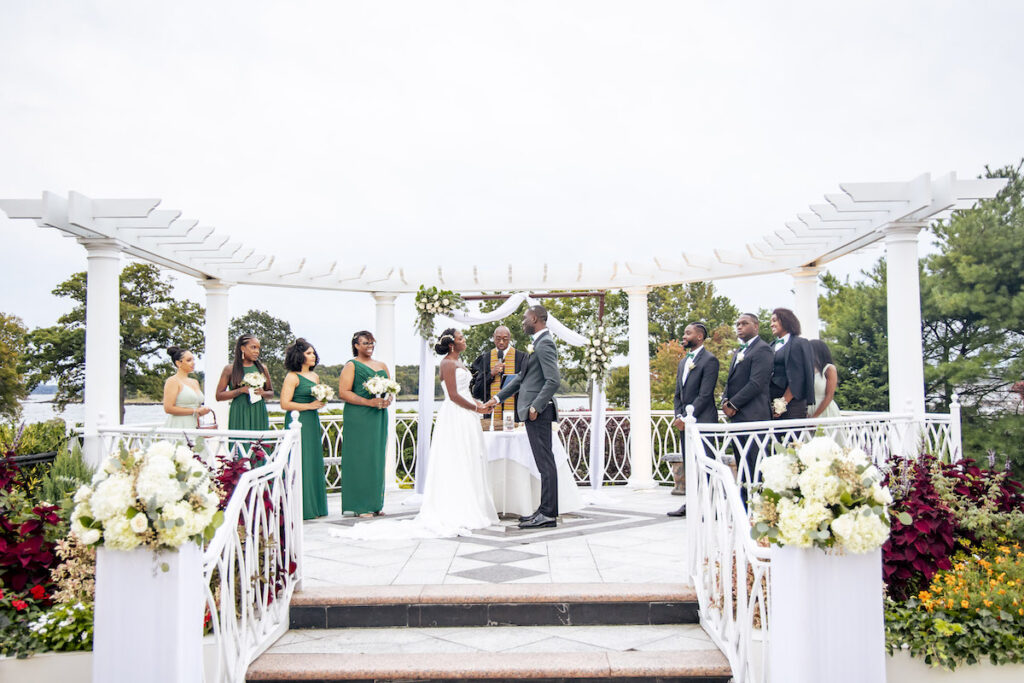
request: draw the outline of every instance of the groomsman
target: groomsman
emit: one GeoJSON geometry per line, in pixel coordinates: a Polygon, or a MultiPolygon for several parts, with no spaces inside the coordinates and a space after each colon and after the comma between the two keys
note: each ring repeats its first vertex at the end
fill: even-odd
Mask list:
{"type": "MultiPolygon", "coordinates": [[[[471,386],[471,395],[482,402],[486,402],[498,393],[504,384],[524,369],[527,357],[526,353],[511,347],[511,332],[506,326],[500,326],[495,329],[493,336],[494,347],[481,354],[475,359],[470,368],[473,375],[471,386]]],[[[501,424],[504,413],[509,412],[515,416],[518,402],[518,394],[497,405],[493,409],[493,422],[497,425],[501,424]]],[[[491,419],[490,412],[483,419],[491,419]]]]}
{"type": "MultiPolygon", "coordinates": [[[[770,420],[772,416],[769,396],[774,358],[772,347],[758,337],[759,323],[757,316],[751,313],[744,313],[737,318],[735,325],[737,335],[741,343],[733,355],[723,396],[722,409],[731,422],[749,422],[770,420]]],[[[737,456],[742,452],[752,478],[758,453],[755,447],[746,448],[749,437],[739,436],[737,440],[737,456]]],[[[746,487],[741,487],[741,496],[745,503],[747,494],[746,487]]]]}
{"type": "MultiPolygon", "coordinates": [[[[686,407],[692,405],[696,421],[700,423],[718,423],[718,413],[714,397],[720,366],[718,359],[709,351],[704,349],[704,344],[708,335],[707,327],[702,323],[696,321],[685,328],[683,336],[683,346],[688,352],[678,365],[674,404],[675,419],[673,425],[685,435],[685,425],[686,407]]],[[[678,510],[668,512],[667,516],[684,517],[686,513],[685,502],[678,510]]],[[[686,453],[686,439],[683,437],[683,452],[686,453]]]]}

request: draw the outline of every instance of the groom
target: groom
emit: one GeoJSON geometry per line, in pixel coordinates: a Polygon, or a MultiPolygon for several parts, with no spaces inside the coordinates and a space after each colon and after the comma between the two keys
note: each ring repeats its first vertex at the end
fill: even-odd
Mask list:
{"type": "Polygon", "coordinates": [[[518,392],[517,418],[526,424],[527,434],[541,480],[541,498],[539,508],[531,515],[520,518],[519,528],[526,529],[555,527],[558,512],[557,475],[552,449],[552,424],[557,418],[557,409],[553,396],[560,383],[560,375],[557,363],[557,351],[553,337],[547,327],[548,313],[542,305],[534,305],[525,312],[522,325],[525,333],[533,337],[532,350],[526,360],[525,369],[521,371],[484,405],[482,410],[488,410],[518,392]]]}

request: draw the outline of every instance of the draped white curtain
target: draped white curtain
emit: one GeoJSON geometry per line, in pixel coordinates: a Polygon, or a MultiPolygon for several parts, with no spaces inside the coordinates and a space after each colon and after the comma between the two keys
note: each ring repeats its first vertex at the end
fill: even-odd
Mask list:
{"type": "MultiPolygon", "coordinates": [[[[415,487],[418,493],[423,493],[430,453],[430,438],[433,415],[433,374],[435,357],[431,341],[420,339],[418,426],[418,446],[415,487]]],[[[591,442],[589,452],[591,488],[599,488],[602,483],[604,467],[604,399],[603,382],[595,382],[592,395],[591,442]]],[[[526,292],[515,293],[493,311],[474,313],[455,311],[445,317],[458,323],[471,326],[499,321],[513,313],[524,301],[532,306],[540,303],[526,292]]],[[[568,328],[549,313],[547,327],[555,337],[573,346],[581,346],[590,342],[588,338],[568,328]]]]}

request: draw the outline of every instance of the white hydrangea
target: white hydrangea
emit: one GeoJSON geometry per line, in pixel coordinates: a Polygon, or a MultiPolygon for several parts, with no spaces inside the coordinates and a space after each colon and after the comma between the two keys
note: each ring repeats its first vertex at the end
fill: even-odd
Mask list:
{"type": "Polygon", "coordinates": [[[104,524],[104,545],[108,548],[118,550],[131,550],[140,545],[141,541],[140,537],[133,531],[127,518],[122,515],[108,520],[104,524]]]}
{"type": "Polygon", "coordinates": [[[193,452],[188,448],[184,446],[178,446],[175,450],[173,460],[180,466],[184,468],[189,466],[194,460],[193,452]]]}
{"type": "Polygon", "coordinates": [[[144,533],[148,527],[148,519],[146,514],[140,512],[134,515],[129,522],[130,527],[135,533],[140,534],[144,533]]]}
{"type": "Polygon", "coordinates": [[[807,533],[816,530],[821,522],[830,518],[832,514],[822,504],[807,499],[798,503],[783,497],[775,506],[779,516],[779,541],[782,545],[800,547],[809,547],[814,543],[807,533]]]}
{"type": "Polygon", "coordinates": [[[857,554],[870,552],[881,546],[889,536],[889,528],[883,519],[866,509],[862,508],[839,516],[831,523],[832,532],[841,546],[849,552],[857,554]]]}
{"type": "Polygon", "coordinates": [[[884,487],[877,481],[872,484],[870,491],[870,498],[876,503],[882,505],[892,505],[893,499],[888,487],[884,487]]]}
{"type": "Polygon", "coordinates": [[[845,459],[858,466],[868,466],[871,462],[870,458],[867,453],[858,447],[853,447],[845,455],[845,459]]]}
{"type": "Polygon", "coordinates": [[[166,457],[154,457],[150,456],[139,472],[136,483],[136,487],[140,499],[148,505],[151,501],[155,501],[155,508],[159,509],[180,499],[182,494],[182,485],[177,479],[177,470],[173,461],[166,457]]]}
{"type": "Polygon", "coordinates": [[[195,516],[190,505],[184,502],[178,502],[166,506],[160,516],[161,521],[172,523],[169,527],[158,529],[158,537],[161,543],[173,547],[178,547],[191,536],[198,532],[193,529],[196,524],[195,516]],[[178,519],[183,521],[182,525],[175,524],[178,519]]]}
{"type": "Polygon", "coordinates": [[[797,450],[798,457],[805,466],[809,466],[817,461],[829,463],[843,455],[843,450],[835,441],[827,437],[815,437],[808,442],[800,446],[797,450]]]}
{"type": "Polygon", "coordinates": [[[799,473],[796,460],[784,453],[771,456],[761,460],[761,473],[763,477],[765,487],[773,491],[780,492],[797,486],[799,473]]]}
{"type": "Polygon", "coordinates": [[[82,485],[76,492],[73,499],[76,504],[83,504],[88,502],[92,495],[93,491],[91,487],[87,485],[82,485]]]}
{"type": "Polygon", "coordinates": [[[841,494],[841,480],[832,472],[830,463],[822,461],[816,461],[805,469],[798,477],[799,488],[803,496],[814,501],[831,505],[838,502],[841,494]]]}
{"type": "Polygon", "coordinates": [[[175,444],[169,441],[156,441],[149,446],[145,454],[145,459],[149,460],[153,458],[168,459],[174,460],[176,447],[175,444]]]}
{"type": "Polygon", "coordinates": [[[125,473],[119,472],[110,476],[98,484],[90,500],[90,506],[96,518],[104,521],[124,514],[127,509],[134,503],[135,498],[131,480],[125,473]]]}

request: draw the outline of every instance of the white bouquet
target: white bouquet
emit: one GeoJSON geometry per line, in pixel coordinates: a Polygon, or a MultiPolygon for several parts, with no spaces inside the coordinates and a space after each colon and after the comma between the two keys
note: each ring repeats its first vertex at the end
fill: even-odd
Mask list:
{"type": "Polygon", "coordinates": [[[440,290],[435,287],[426,288],[421,284],[415,298],[415,306],[417,314],[416,325],[417,332],[423,339],[428,340],[433,337],[434,317],[438,315],[448,315],[454,310],[466,310],[466,305],[460,294],[447,290],[440,290]]]}
{"type": "Polygon", "coordinates": [[[324,383],[318,383],[312,388],[311,392],[314,398],[317,400],[325,403],[334,397],[334,391],[330,386],[324,383]]]}
{"type": "Polygon", "coordinates": [[[143,454],[139,449],[123,450],[120,454],[110,456],[94,476],[91,484],[80,486],[74,497],[75,507],[71,516],[71,533],[85,545],[99,545],[118,550],[130,550],[142,545],[156,550],[177,548],[187,541],[199,543],[211,540],[217,527],[223,522],[223,512],[218,509],[219,497],[207,470],[189,448],[166,441],[154,442],[143,454]]]}
{"type": "Polygon", "coordinates": [[[893,501],[888,489],[880,484],[884,476],[860,448],[844,449],[828,437],[817,437],[805,444],[765,458],[761,464],[762,482],[752,501],[752,538],[766,538],[780,546],[839,548],[852,553],[865,553],[880,547],[889,536],[888,506],[893,501]]]}
{"type": "Polygon", "coordinates": [[[262,400],[262,395],[257,392],[263,388],[267,380],[262,373],[246,373],[242,379],[242,384],[248,388],[250,403],[255,403],[262,400]]]}
{"type": "Polygon", "coordinates": [[[400,385],[392,379],[382,375],[375,375],[364,382],[363,387],[370,394],[377,397],[382,397],[386,395],[396,396],[400,393],[401,389],[400,385]]]}
{"type": "Polygon", "coordinates": [[[787,403],[783,397],[779,397],[774,399],[772,403],[773,410],[775,414],[780,415],[784,414],[787,410],[787,403]]]}
{"type": "Polygon", "coordinates": [[[610,369],[610,365],[614,354],[614,348],[604,326],[598,326],[595,333],[584,346],[584,361],[585,367],[591,379],[595,382],[602,380],[610,369]]]}

